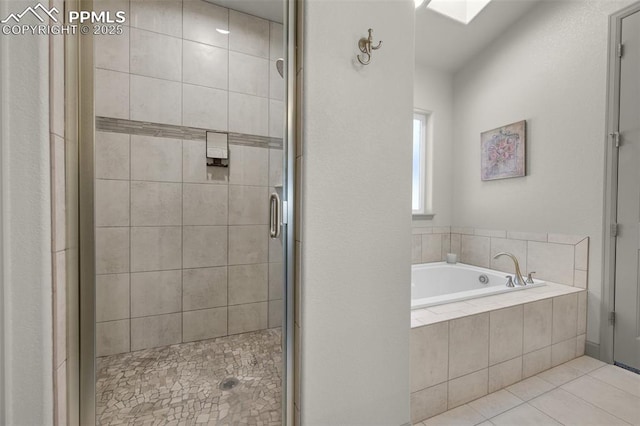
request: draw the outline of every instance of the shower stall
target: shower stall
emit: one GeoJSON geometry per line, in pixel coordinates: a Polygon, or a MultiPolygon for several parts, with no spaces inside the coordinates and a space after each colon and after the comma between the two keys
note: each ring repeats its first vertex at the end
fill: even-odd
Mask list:
{"type": "Polygon", "coordinates": [[[80,145],[81,174],[80,178],[81,250],[80,326],[81,368],[81,424],[290,424],[291,396],[287,385],[291,380],[291,302],[289,280],[292,265],[286,208],[293,205],[292,128],[286,113],[293,86],[288,77],[292,6],[282,0],[255,2],[232,0],[94,0],[92,10],[124,11],[127,19],[119,34],[95,35],[91,46],[81,48],[81,80],[86,87],[93,87],[94,108],[80,145]]]}

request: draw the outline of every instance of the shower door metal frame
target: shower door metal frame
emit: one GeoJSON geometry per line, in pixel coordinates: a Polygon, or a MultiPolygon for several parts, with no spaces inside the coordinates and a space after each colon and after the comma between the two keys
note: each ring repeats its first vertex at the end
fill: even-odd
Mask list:
{"type": "MultiPolygon", "coordinates": [[[[83,426],[96,425],[95,396],[96,362],[95,296],[95,234],[94,189],[95,121],[93,36],[88,34],[78,38],[77,50],[71,53],[77,60],[78,118],[78,197],[79,233],[79,305],[68,309],[78,309],[79,323],[73,333],[79,333],[79,360],[78,371],[71,377],[79,377],[78,413],[70,413],[71,424],[76,424],[75,419],[83,426]]],[[[293,290],[295,257],[294,243],[295,195],[296,125],[298,106],[296,70],[297,45],[298,4],[300,0],[283,0],[286,53],[286,114],[285,137],[283,143],[283,187],[285,202],[282,206],[285,219],[283,236],[285,291],[285,303],[282,328],[283,341],[282,424],[288,426],[294,424],[294,294],[293,290]]],[[[73,0],[78,2],[79,10],[93,11],[93,0],[73,0]]]]}
{"type": "Polygon", "coordinates": [[[284,0],[284,20],[286,55],[285,59],[286,63],[285,84],[286,114],[285,137],[283,141],[283,193],[286,203],[281,206],[285,219],[283,238],[284,262],[284,293],[285,303],[282,322],[284,374],[282,381],[282,425],[293,426],[295,422],[294,405],[294,322],[295,237],[294,233],[295,225],[295,186],[299,183],[295,181],[296,147],[296,120],[300,118],[297,113],[297,77],[296,73],[297,59],[297,31],[299,19],[299,11],[298,4],[300,0],[284,0]]]}
{"type": "MultiPolygon", "coordinates": [[[[93,35],[89,33],[78,38],[78,176],[79,236],[79,291],[78,298],[79,322],[78,326],[79,340],[79,424],[83,426],[95,425],[95,383],[96,361],[95,304],[95,222],[94,199],[95,108],[94,95],[94,56],[93,35]]],[[[80,11],[93,11],[93,0],[79,0],[80,11]]]]}

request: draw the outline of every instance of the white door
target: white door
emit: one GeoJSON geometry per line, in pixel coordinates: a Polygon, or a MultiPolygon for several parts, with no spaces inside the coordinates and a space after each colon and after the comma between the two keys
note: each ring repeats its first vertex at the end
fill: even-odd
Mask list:
{"type": "Polygon", "coordinates": [[[623,54],[621,59],[619,129],[622,144],[619,151],[618,168],[618,203],[617,207],[619,230],[616,247],[615,315],[614,342],[614,361],[640,371],[640,287],[639,283],[640,251],[640,11],[622,19],[622,32],[623,54]]]}

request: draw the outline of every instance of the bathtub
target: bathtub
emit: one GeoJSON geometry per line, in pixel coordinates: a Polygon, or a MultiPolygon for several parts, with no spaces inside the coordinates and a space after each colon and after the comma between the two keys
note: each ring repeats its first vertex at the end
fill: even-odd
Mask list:
{"type": "Polygon", "coordinates": [[[412,265],[411,305],[412,309],[416,309],[503,293],[524,290],[545,285],[544,281],[534,279],[534,283],[523,287],[506,287],[506,275],[514,275],[498,271],[459,263],[455,264],[449,264],[445,262],[432,263],[412,265]]]}

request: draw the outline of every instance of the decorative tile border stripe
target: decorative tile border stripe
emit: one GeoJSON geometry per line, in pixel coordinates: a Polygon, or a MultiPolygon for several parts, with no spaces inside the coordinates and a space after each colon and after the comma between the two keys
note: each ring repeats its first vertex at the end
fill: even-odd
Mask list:
{"type": "MultiPolygon", "coordinates": [[[[217,132],[217,130],[211,129],[205,129],[165,124],[138,121],[98,116],[96,119],[96,130],[100,131],[157,137],[171,138],[187,140],[205,140],[205,135],[207,131],[217,132]]],[[[229,144],[269,148],[277,148],[282,149],[283,143],[282,138],[277,138],[229,132],[220,132],[229,134],[229,144]]]]}
{"type": "Polygon", "coordinates": [[[260,147],[278,148],[282,149],[283,144],[283,140],[280,138],[265,137],[261,136],[237,133],[228,132],[228,140],[230,144],[260,147]]]}

